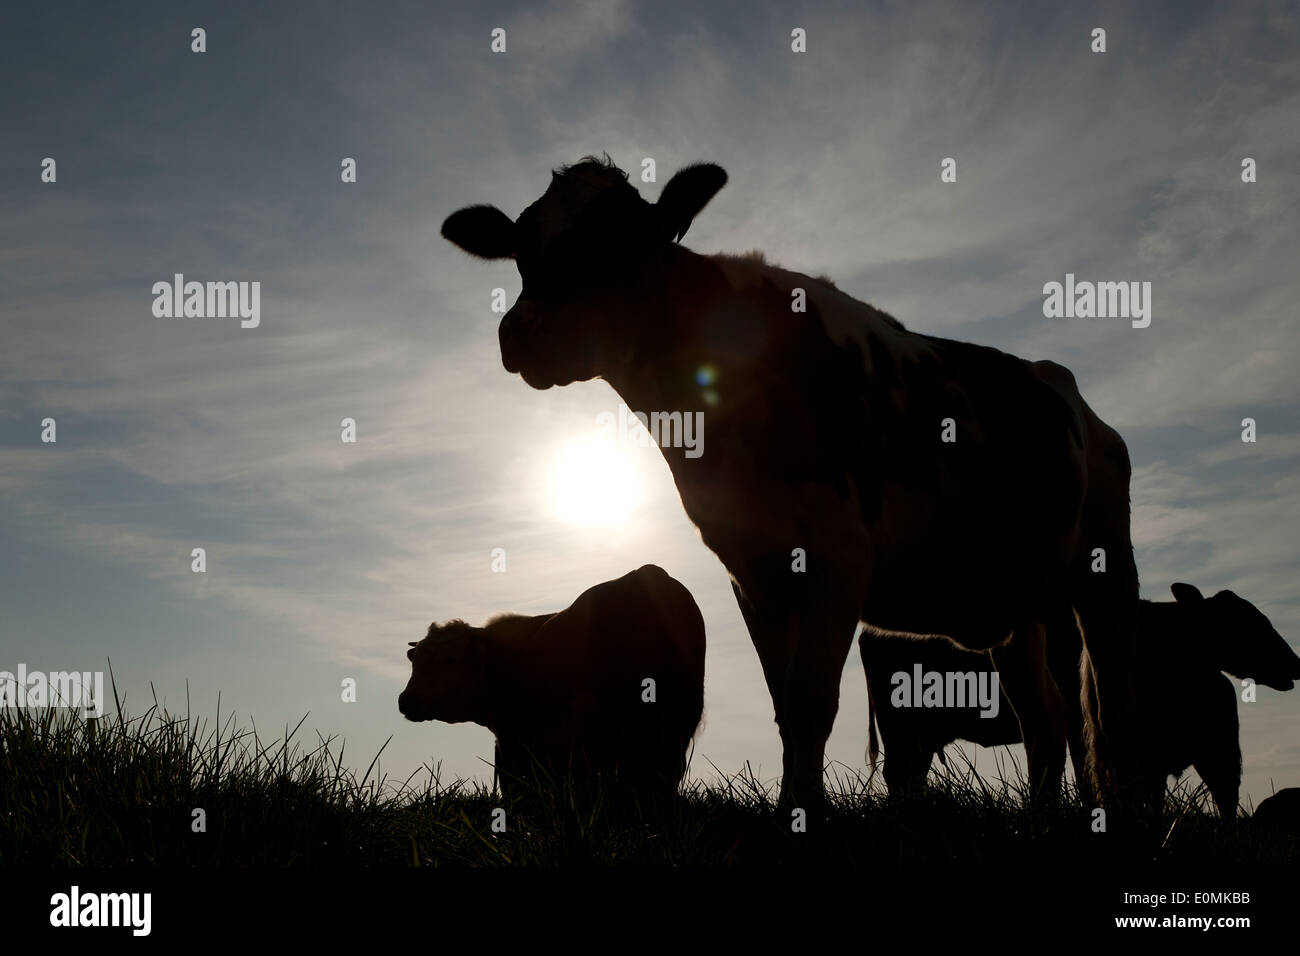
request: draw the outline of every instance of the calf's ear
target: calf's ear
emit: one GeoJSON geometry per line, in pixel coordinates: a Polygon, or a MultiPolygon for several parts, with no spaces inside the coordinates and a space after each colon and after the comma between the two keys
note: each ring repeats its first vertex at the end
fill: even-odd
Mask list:
{"type": "Polygon", "coordinates": [[[665,186],[657,203],[655,209],[666,236],[669,240],[681,240],[695,217],[713,197],[727,183],[727,174],[721,167],[710,163],[698,163],[687,166],[676,173],[665,186]]]}
{"type": "Polygon", "coordinates": [[[1196,587],[1185,583],[1173,583],[1171,586],[1171,591],[1176,601],[1180,603],[1193,603],[1203,600],[1203,595],[1196,587]]]}
{"type": "Polygon", "coordinates": [[[491,205],[474,205],[454,212],[444,222],[441,228],[441,235],[465,251],[484,259],[514,258],[514,222],[502,211],[491,205]]]}

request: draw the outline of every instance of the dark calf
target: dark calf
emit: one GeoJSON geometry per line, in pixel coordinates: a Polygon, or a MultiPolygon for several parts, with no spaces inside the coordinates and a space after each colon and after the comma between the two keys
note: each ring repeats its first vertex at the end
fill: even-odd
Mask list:
{"type": "Polygon", "coordinates": [[[703,619],[689,591],[657,566],[647,565],[620,578],[589,588],[562,612],[532,617],[502,615],[477,628],[459,621],[431,625],[424,640],[411,645],[412,676],[397,705],[409,720],[471,721],[491,729],[497,738],[497,772],[503,791],[567,780],[633,789],[639,797],[674,793],[686,769],[686,752],[702,715],[705,644],[703,619]]]}
{"type": "MultiPolygon", "coordinates": [[[[1223,817],[1235,815],[1241,772],[1236,686],[1222,671],[1280,690],[1290,690],[1300,675],[1300,660],[1259,610],[1229,590],[1207,599],[1192,585],[1174,584],[1175,602],[1140,601],[1134,670],[1143,771],[1141,783],[1151,800],[1160,800],[1168,776],[1179,777],[1191,766],[1202,777],[1223,817]]],[[[981,718],[975,709],[889,707],[890,676],[919,664],[925,671],[994,671],[989,655],[966,651],[942,637],[916,637],[864,632],[859,641],[871,699],[869,760],[874,770],[878,750],[874,733],[877,724],[885,746],[884,776],[891,789],[922,785],[935,754],[957,739],[992,746],[1021,742],[1021,728],[1008,705],[995,719],[981,718]]],[[[1068,701],[1090,693],[1090,664],[1069,621],[1059,620],[1048,640],[1052,674],[1068,701]]],[[[1071,731],[1071,748],[1078,780],[1085,782],[1071,731]]]]}

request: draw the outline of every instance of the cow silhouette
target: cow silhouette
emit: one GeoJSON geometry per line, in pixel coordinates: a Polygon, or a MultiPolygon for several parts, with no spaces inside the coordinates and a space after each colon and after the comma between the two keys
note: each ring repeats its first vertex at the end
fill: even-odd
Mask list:
{"type": "MultiPolygon", "coordinates": [[[[891,792],[913,792],[921,788],[936,755],[943,759],[943,748],[960,739],[988,747],[1020,743],[1025,738],[1015,711],[998,684],[999,706],[986,717],[977,700],[966,700],[959,706],[947,701],[937,706],[893,706],[898,687],[894,675],[911,675],[916,667],[926,674],[973,676],[972,685],[985,684],[998,673],[989,653],[964,649],[942,636],[916,636],[865,630],[858,640],[868,688],[868,761],[872,776],[880,768],[891,792]],[[878,766],[881,741],[884,746],[883,768],[878,766]]],[[[1031,780],[1042,771],[1032,759],[1029,771],[1031,780]]]]}
{"type": "Polygon", "coordinates": [[[1078,616],[1095,667],[1089,767],[1101,793],[1118,804],[1133,779],[1131,646],[1138,587],[1129,529],[1129,459],[1124,443],[1084,402],[1069,371],[1051,362],[1030,362],[994,349],[909,331],[894,318],[815,277],[779,268],[757,256],[700,255],[677,243],[728,178],[717,164],[693,164],[675,174],[651,204],[608,159],[588,158],[554,171],[546,192],[515,220],[493,206],[469,206],[447,217],[441,234],[483,259],[513,258],[523,279],[521,295],[499,324],[502,365],[538,390],[601,377],[634,409],[704,415],[707,452],[692,458],[677,443],[659,442],[687,514],[726,567],[765,676],[783,746],[782,805],[817,804],[823,797],[824,748],[838,707],[839,679],[859,620],[893,631],[946,635],[969,649],[1022,645],[1027,687],[1004,681],[1044,765],[1065,764],[1065,714],[1042,703],[1033,685],[1045,666],[1043,622],[1069,608],[1078,616]]]}
{"type": "Polygon", "coordinates": [[[564,611],[534,616],[501,615],[476,628],[460,620],[431,625],[424,640],[411,643],[412,676],[398,700],[399,711],[410,720],[478,723],[496,734],[496,774],[503,793],[521,793],[575,783],[580,794],[613,793],[620,799],[660,800],[674,793],[686,769],[687,750],[702,716],[705,636],[703,618],[688,590],[656,565],[646,565],[619,578],[588,588],[564,611]]]}
{"type": "MultiPolygon", "coordinates": [[[[1228,590],[1206,599],[1193,585],[1178,583],[1171,586],[1176,602],[1140,601],[1134,671],[1145,788],[1158,800],[1168,776],[1178,778],[1191,766],[1202,778],[1224,818],[1236,815],[1241,774],[1237,689],[1224,671],[1278,690],[1290,690],[1300,675],[1300,659],[1255,606],[1228,590]]],[[[899,708],[891,706],[892,676],[919,667],[923,672],[992,674],[996,671],[989,655],[963,650],[942,637],[920,637],[864,632],[859,641],[870,697],[868,761],[874,773],[879,752],[876,729],[884,746],[883,774],[890,789],[912,790],[923,784],[934,756],[950,743],[963,739],[986,747],[1021,742],[1022,731],[1009,705],[987,719],[972,707],[899,708]]],[[[1052,635],[1059,654],[1051,670],[1067,695],[1078,695],[1080,667],[1087,673],[1076,631],[1052,635]]],[[[1079,759],[1075,759],[1076,777],[1088,794],[1079,759]]]]}

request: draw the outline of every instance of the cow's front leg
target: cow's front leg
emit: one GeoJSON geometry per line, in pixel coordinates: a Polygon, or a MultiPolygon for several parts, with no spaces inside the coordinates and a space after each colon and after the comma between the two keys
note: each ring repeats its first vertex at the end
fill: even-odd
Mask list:
{"type": "Polygon", "coordinates": [[[779,806],[783,809],[820,807],[823,797],[824,750],[837,712],[840,681],[858,622],[856,590],[846,585],[839,593],[830,593],[825,586],[809,586],[805,578],[783,590],[775,591],[755,585],[749,589],[733,584],[744,618],[759,656],[772,700],[783,748],[783,772],[779,806]],[[756,601],[748,596],[751,591],[760,596],[756,601]]]}
{"type": "Polygon", "coordinates": [[[841,598],[806,610],[797,617],[794,650],[786,670],[782,701],[777,717],[783,744],[783,778],[779,805],[784,808],[820,809],[824,796],[823,781],[826,744],[838,710],[839,689],[845,664],[856,630],[858,614],[854,603],[841,598]]]}

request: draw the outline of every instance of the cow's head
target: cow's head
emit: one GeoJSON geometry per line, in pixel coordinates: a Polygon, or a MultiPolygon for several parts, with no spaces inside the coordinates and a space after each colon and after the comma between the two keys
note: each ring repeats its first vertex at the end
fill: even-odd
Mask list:
{"type": "Polygon", "coordinates": [[[486,680],[485,646],[481,630],[458,620],[453,620],[444,625],[432,624],[424,640],[411,643],[407,656],[412,663],[412,675],[405,690],[399,695],[398,710],[410,721],[439,720],[449,722],[482,722],[486,680]]]}
{"type": "Polygon", "coordinates": [[[1206,599],[1193,585],[1177,583],[1170,586],[1177,603],[1196,610],[1198,630],[1210,636],[1215,663],[1237,678],[1251,678],[1259,683],[1277,690],[1291,690],[1300,675],[1300,659],[1262,613],[1252,603],[1225,589],[1206,599]]]}
{"type": "Polygon", "coordinates": [[[588,157],[571,166],[557,169],[546,192],[514,221],[494,206],[476,205],[456,211],[442,224],[442,235],[466,251],[486,259],[514,258],[523,281],[521,296],[500,323],[499,336],[503,364],[508,372],[519,372],[528,384],[539,389],[597,377],[634,361],[656,331],[641,308],[654,290],[644,268],[684,235],[697,214],[726,182],[726,173],[714,164],[694,164],[679,171],[665,186],[657,203],[648,203],[628,181],[627,174],[609,161],[588,157]]]}

